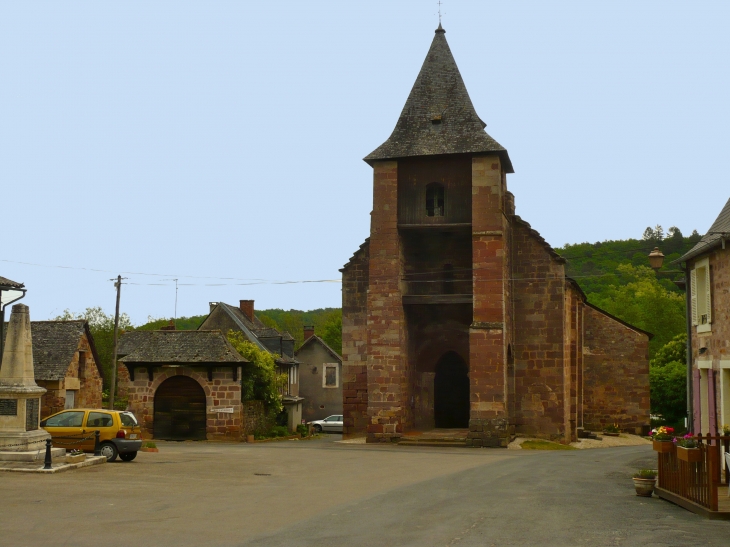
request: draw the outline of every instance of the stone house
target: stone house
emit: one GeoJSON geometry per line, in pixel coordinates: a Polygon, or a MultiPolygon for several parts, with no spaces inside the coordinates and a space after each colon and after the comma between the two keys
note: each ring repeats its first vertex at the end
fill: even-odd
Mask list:
{"type": "Polygon", "coordinates": [[[364,159],[373,169],[373,205],[370,236],[343,268],[343,406],[345,437],[366,436],[368,442],[397,440],[405,431],[438,428],[469,428],[464,434],[468,446],[505,446],[512,434],[519,433],[571,442],[582,428],[596,428],[615,423],[634,433],[649,425],[648,334],[590,305],[576,283],[565,276],[565,262],[526,221],[516,215],[514,196],[507,188],[507,176],[514,171],[507,150],[484,131],[486,125],[477,115],[440,25],[391,137],[364,159]]]}
{"type": "Polygon", "coordinates": [[[287,332],[280,332],[276,329],[268,327],[255,315],[253,300],[240,300],[238,307],[219,302],[210,302],[210,312],[198,329],[204,330],[217,329],[224,333],[231,331],[242,332],[244,336],[261,350],[267,351],[273,355],[278,373],[287,376],[287,383],[281,390],[282,400],[287,416],[287,426],[290,431],[295,431],[297,426],[301,423],[303,399],[300,395],[299,384],[299,363],[294,355],[294,349],[295,339],[287,332]]]}
{"type": "Polygon", "coordinates": [[[128,397],[128,408],[138,417],[145,436],[158,439],[175,440],[200,440],[227,439],[238,440],[243,436],[240,374],[242,365],[248,362],[232,346],[220,331],[188,331],[160,330],[156,331],[133,331],[121,334],[118,351],[120,357],[118,371],[120,395],[128,397]]]}
{"type": "Polygon", "coordinates": [[[41,398],[40,416],[45,417],[65,409],[74,408],[102,408],[102,392],[103,374],[93,338],[86,320],[73,320],[71,321],[31,321],[31,330],[33,357],[36,384],[48,390],[41,398]]]}
{"type": "Polygon", "coordinates": [[[294,354],[299,363],[299,368],[301,373],[299,377],[299,393],[303,398],[303,419],[308,422],[325,418],[334,414],[342,414],[343,403],[342,392],[342,357],[321,338],[315,334],[314,327],[304,326],[304,342],[294,354]]]}
{"type": "Polygon", "coordinates": [[[688,296],[688,340],[691,374],[689,379],[691,400],[693,432],[714,435],[725,425],[730,425],[730,201],[729,199],[709,230],[695,246],[674,263],[684,263],[684,269],[689,273],[688,296]]]}

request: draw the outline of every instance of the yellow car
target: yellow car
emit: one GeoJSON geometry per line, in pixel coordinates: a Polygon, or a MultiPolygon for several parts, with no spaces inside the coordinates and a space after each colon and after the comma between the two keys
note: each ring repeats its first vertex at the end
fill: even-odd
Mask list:
{"type": "Polygon", "coordinates": [[[40,424],[51,436],[54,447],[65,448],[69,451],[73,449],[79,449],[86,452],[94,452],[95,442],[95,430],[100,432],[100,442],[101,454],[105,456],[109,462],[114,461],[118,456],[124,461],[132,461],[141,447],[141,431],[136,418],[131,412],[96,409],[68,409],[52,415],[42,420],[40,424]]]}

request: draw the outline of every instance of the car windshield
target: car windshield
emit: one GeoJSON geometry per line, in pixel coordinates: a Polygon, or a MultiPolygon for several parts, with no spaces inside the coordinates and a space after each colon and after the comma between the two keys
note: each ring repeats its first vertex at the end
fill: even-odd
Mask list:
{"type": "Polygon", "coordinates": [[[120,412],[120,417],[122,425],[128,427],[135,427],[138,423],[135,417],[132,413],[128,412],[120,412]]]}

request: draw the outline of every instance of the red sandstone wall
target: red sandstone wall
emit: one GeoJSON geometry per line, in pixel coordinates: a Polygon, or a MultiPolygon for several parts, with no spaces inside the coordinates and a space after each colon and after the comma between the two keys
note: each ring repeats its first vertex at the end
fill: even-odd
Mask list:
{"type": "MultiPolygon", "coordinates": [[[[242,410],[240,381],[233,381],[233,371],[227,368],[214,369],[212,382],[207,379],[207,370],[183,367],[155,369],[152,383],[149,379],[145,368],[135,368],[135,381],[127,380],[125,384],[128,395],[128,408],[136,415],[146,438],[154,437],[154,394],[161,383],[176,374],[191,377],[201,385],[206,395],[206,407],[220,406],[233,407],[234,412],[230,414],[207,413],[207,440],[226,439],[240,440],[242,433],[242,410]]],[[[129,377],[126,367],[120,363],[119,370],[125,369],[125,377],[129,377]]],[[[120,384],[122,376],[120,373],[120,384]]]]}
{"type": "Polygon", "coordinates": [[[365,435],[368,423],[367,412],[368,399],[367,386],[367,295],[369,272],[369,244],[366,240],[342,271],[342,323],[342,383],[343,391],[344,439],[365,435]]]}
{"type": "Polygon", "coordinates": [[[385,161],[374,164],[374,188],[369,257],[369,291],[367,297],[367,324],[368,338],[367,361],[368,411],[367,441],[386,441],[397,439],[402,433],[404,428],[413,424],[413,418],[409,403],[410,396],[409,373],[406,356],[407,348],[406,333],[400,281],[403,269],[401,248],[397,224],[398,169],[395,161],[385,161]]]}
{"type": "Polygon", "coordinates": [[[565,375],[563,355],[565,347],[564,328],[565,286],[563,265],[551,255],[544,242],[526,223],[515,221],[513,225],[513,276],[514,298],[514,381],[515,385],[514,418],[516,432],[560,440],[565,440],[565,375]]]}
{"type": "Polygon", "coordinates": [[[597,310],[586,305],[584,309],[584,375],[583,379],[584,399],[583,420],[587,429],[600,429],[606,425],[618,423],[621,428],[640,434],[642,425],[649,425],[650,401],[649,382],[648,335],[638,332],[597,310]]]}

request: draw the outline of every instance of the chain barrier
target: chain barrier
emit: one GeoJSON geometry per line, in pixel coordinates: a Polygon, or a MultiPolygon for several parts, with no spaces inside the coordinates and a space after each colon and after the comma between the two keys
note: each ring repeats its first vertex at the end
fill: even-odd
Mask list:
{"type": "Polygon", "coordinates": [[[59,445],[63,447],[79,445],[85,441],[90,440],[94,438],[94,434],[90,435],[90,436],[82,438],[75,442],[71,442],[65,443],[59,442],[59,439],[70,439],[75,437],[57,437],[53,438],[53,445],[59,445]]]}

